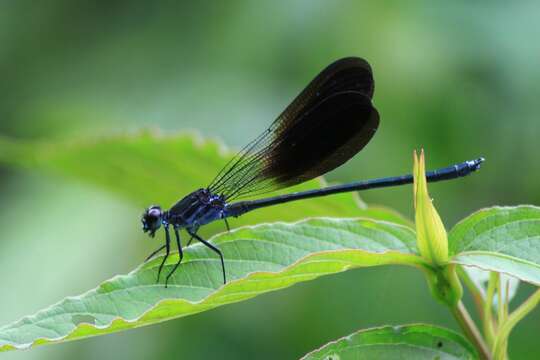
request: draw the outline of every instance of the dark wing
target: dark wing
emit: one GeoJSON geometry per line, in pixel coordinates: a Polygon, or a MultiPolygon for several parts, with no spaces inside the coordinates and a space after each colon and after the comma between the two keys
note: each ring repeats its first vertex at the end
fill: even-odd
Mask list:
{"type": "Polygon", "coordinates": [[[336,61],[323,70],[300,94],[271,125],[268,129],[239,152],[221,171],[208,187],[212,192],[223,195],[227,200],[283,188],[312,179],[336,168],[351,158],[367,144],[378,128],[379,116],[371,101],[374,89],[374,83],[370,66],[365,60],[358,58],[345,58],[336,61]]]}

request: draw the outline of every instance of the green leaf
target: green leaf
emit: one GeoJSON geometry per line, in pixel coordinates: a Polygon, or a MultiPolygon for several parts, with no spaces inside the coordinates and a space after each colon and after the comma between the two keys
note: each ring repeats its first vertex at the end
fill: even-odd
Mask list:
{"type": "Polygon", "coordinates": [[[424,324],[401,326],[387,326],[363,330],[328,344],[317,350],[306,355],[302,360],[336,360],[359,359],[449,359],[477,359],[478,357],[472,345],[459,334],[447,329],[424,324]]]}
{"type": "MultiPolygon", "coordinates": [[[[204,139],[194,134],[179,134],[172,136],[164,136],[155,131],[140,131],[132,134],[119,135],[97,138],[76,139],[69,141],[39,142],[15,140],[0,136],[0,164],[39,170],[62,175],[79,181],[98,186],[120,195],[142,208],[155,203],[168,208],[181,197],[199,188],[206,186],[231,157],[232,153],[218,142],[204,139]]],[[[412,226],[410,222],[395,211],[382,207],[368,207],[359,200],[358,196],[349,194],[338,194],[322,198],[305,200],[259,210],[245,215],[233,222],[235,226],[278,220],[285,221],[295,221],[311,216],[334,216],[345,217],[362,216],[412,226]]],[[[325,183],[321,180],[314,180],[282,191],[289,192],[318,188],[325,183]]],[[[215,233],[217,229],[223,229],[223,225],[210,224],[211,233],[215,233]]]]}
{"type": "Polygon", "coordinates": [[[536,285],[540,285],[540,208],[533,206],[518,206],[516,207],[495,207],[478,211],[456,225],[449,234],[449,241],[451,262],[467,266],[473,266],[483,269],[503,273],[536,285]]]}
{"type": "MultiPolygon", "coordinates": [[[[209,249],[198,244],[186,248],[184,260],[172,277],[168,288],[155,283],[157,271],[161,258],[150,261],[127,275],[115,277],[83,295],[68,298],[46,309],[0,329],[0,350],[20,348],[87,337],[156,323],[208,310],[223,305],[249,299],[260,294],[288,287],[296,283],[358,267],[373,266],[388,264],[402,264],[424,268],[425,262],[417,253],[414,233],[410,228],[395,224],[365,219],[341,219],[319,218],[291,224],[283,223],[267,224],[239,229],[215,236],[212,241],[223,251],[229,282],[223,287],[219,259],[209,249]]],[[[176,253],[166,263],[164,274],[171,270],[178,258],[176,253]]]]}

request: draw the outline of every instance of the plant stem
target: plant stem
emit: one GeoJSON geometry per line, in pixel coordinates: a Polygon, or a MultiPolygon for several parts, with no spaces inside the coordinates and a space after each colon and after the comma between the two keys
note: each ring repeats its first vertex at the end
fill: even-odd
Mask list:
{"type": "Polygon", "coordinates": [[[522,319],[540,303],[540,289],[538,289],[524,302],[515,310],[510,314],[504,322],[500,324],[493,348],[494,359],[504,359],[506,351],[506,344],[510,333],[514,326],[522,319]]]}
{"type": "Polygon", "coordinates": [[[495,336],[495,328],[494,330],[495,322],[493,316],[492,303],[493,305],[494,296],[498,281],[499,274],[495,272],[491,272],[488,284],[484,306],[483,313],[483,325],[484,335],[489,346],[492,347],[494,342],[495,336]]]}
{"type": "Polygon", "coordinates": [[[503,288],[501,279],[500,274],[498,274],[497,281],[497,298],[498,304],[497,309],[498,315],[498,324],[502,324],[505,320],[504,307],[504,301],[502,293],[503,291],[502,287],[503,288]]]}
{"type": "Polygon", "coordinates": [[[485,321],[484,304],[484,295],[482,292],[472,280],[466,271],[460,266],[457,269],[458,274],[464,283],[471,293],[476,309],[481,319],[482,323],[486,322],[485,321]]]}
{"type": "Polygon", "coordinates": [[[491,359],[491,355],[488,348],[481,335],[476,325],[470,316],[467,310],[460,300],[457,305],[451,308],[452,313],[469,340],[470,340],[477,349],[480,355],[481,359],[487,360],[491,359]]]}

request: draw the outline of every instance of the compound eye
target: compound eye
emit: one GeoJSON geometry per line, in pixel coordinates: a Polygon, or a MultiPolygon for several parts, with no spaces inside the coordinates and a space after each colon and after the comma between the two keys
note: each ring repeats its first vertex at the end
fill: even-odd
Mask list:
{"type": "Polygon", "coordinates": [[[161,210],[158,208],[153,208],[149,210],[148,213],[149,216],[155,218],[159,218],[161,215],[161,210]]]}

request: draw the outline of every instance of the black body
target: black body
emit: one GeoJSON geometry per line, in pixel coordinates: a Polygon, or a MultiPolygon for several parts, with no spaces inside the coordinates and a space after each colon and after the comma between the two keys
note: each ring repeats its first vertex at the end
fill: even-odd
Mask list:
{"type": "MultiPolygon", "coordinates": [[[[224,260],[219,249],[197,235],[198,227],[223,218],[228,228],[227,217],[236,217],[255,209],[302,199],[329,195],[342,192],[357,191],[413,183],[412,175],[370,180],[256,200],[231,202],[243,197],[257,195],[307,181],[332,170],[349,160],[369,142],[379,126],[379,115],[372,103],[374,83],[370,66],[365,60],[358,58],[344,58],[331,64],[318,75],[271,125],[268,129],[238,153],[218,174],[208,187],[194,191],[179,201],[167,211],[162,211],[159,206],[150,206],[142,216],[143,230],[152,236],[163,225],[166,237],[166,243],[147,258],[152,257],[165,247],[166,253],[158,272],[158,280],[164,263],[170,252],[170,241],[169,226],[173,227],[179,252],[179,260],[167,277],[166,284],[182,260],[183,255],[179,231],[182,227],[194,238],[206,245],[220,256],[223,272],[223,279],[226,283],[224,260]]],[[[439,181],[465,176],[478,169],[484,159],[480,158],[427,173],[427,181],[439,181]]]]}

